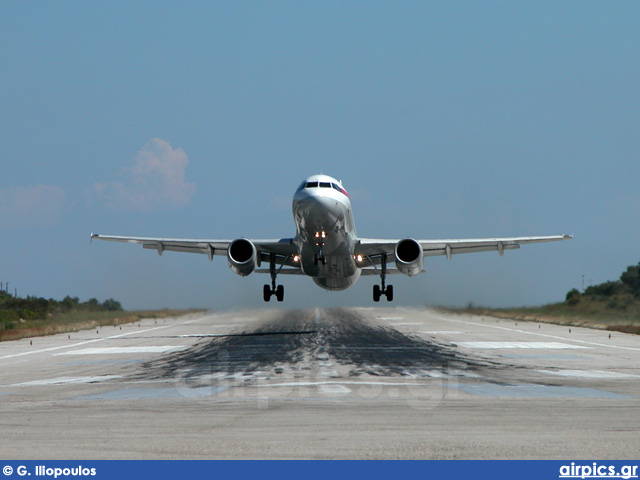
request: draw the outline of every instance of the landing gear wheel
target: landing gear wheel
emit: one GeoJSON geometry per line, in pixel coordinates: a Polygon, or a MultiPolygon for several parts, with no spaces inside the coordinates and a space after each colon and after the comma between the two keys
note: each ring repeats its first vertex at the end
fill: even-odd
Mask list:
{"type": "Polygon", "coordinates": [[[321,252],[319,256],[318,254],[314,255],[314,265],[316,265],[316,266],[320,264],[325,265],[327,261],[325,256],[324,256],[321,252]]]}
{"type": "Polygon", "coordinates": [[[388,286],[387,286],[385,294],[387,298],[388,303],[389,302],[393,301],[393,287],[394,286],[390,285],[388,286]]]}
{"type": "Polygon", "coordinates": [[[386,295],[388,303],[389,302],[393,301],[394,293],[392,284],[387,286],[386,287],[387,264],[387,255],[382,252],[380,261],[381,269],[381,285],[374,285],[373,290],[373,298],[374,302],[379,302],[382,295],[386,295]]]}
{"type": "MultiPolygon", "coordinates": [[[[271,285],[264,285],[263,290],[263,298],[265,302],[269,302],[272,295],[276,296],[278,302],[282,302],[284,299],[284,287],[281,285],[277,286],[276,282],[278,270],[276,270],[276,255],[272,253],[270,256],[270,262],[269,269],[271,277],[271,285]]],[[[285,261],[288,260],[289,256],[285,261]]]]}

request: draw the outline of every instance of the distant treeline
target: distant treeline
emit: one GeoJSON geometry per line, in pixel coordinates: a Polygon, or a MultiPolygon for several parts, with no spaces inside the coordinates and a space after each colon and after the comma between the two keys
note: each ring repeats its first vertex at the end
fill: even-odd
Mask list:
{"type": "Polygon", "coordinates": [[[569,291],[566,296],[566,302],[570,305],[576,305],[583,299],[587,298],[593,301],[609,301],[609,308],[625,309],[629,304],[637,302],[640,298],[640,262],[636,265],[627,267],[626,271],[622,273],[619,280],[606,282],[586,288],[582,294],[575,288],[569,291]]]}
{"type": "Polygon", "coordinates": [[[46,321],[48,318],[75,311],[90,312],[113,311],[122,311],[121,303],[113,299],[108,299],[101,303],[97,299],[93,298],[85,302],[81,302],[77,297],[73,297],[67,296],[61,301],[30,296],[23,298],[13,296],[4,291],[0,291],[0,330],[10,330],[16,327],[19,323],[27,321],[46,321]]]}

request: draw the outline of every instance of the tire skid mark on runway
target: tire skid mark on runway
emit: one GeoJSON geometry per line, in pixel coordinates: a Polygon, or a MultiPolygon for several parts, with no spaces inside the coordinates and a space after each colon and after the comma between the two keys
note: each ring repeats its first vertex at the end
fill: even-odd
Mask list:
{"type": "Polygon", "coordinates": [[[444,345],[402,332],[389,325],[376,325],[366,320],[357,310],[347,309],[324,310],[323,322],[332,334],[328,349],[329,353],[343,364],[351,366],[350,376],[359,376],[363,374],[378,376],[394,376],[413,375],[424,370],[439,370],[445,372],[452,368],[459,370],[475,370],[486,365],[458,352],[454,347],[444,345]]]}
{"type": "Polygon", "coordinates": [[[250,381],[260,378],[284,378],[279,376],[285,374],[285,378],[327,378],[372,376],[379,377],[439,378],[448,375],[479,377],[477,371],[494,365],[484,359],[479,360],[461,353],[453,346],[441,344],[397,330],[394,326],[371,321],[354,309],[317,309],[309,311],[299,310],[284,311],[271,318],[246,325],[244,331],[228,336],[207,338],[184,351],[172,353],[145,363],[141,375],[145,378],[173,378],[180,376],[188,380],[208,378],[250,381]]]}
{"type": "Polygon", "coordinates": [[[257,321],[246,326],[244,330],[233,335],[203,340],[185,351],[168,355],[160,359],[146,363],[144,375],[160,378],[172,378],[180,375],[190,378],[222,373],[232,376],[239,374],[253,374],[277,365],[296,363],[303,358],[302,346],[305,338],[314,335],[309,333],[312,329],[305,320],[306,312],[293,310],[281,313],[275,320],[257,321]]]}

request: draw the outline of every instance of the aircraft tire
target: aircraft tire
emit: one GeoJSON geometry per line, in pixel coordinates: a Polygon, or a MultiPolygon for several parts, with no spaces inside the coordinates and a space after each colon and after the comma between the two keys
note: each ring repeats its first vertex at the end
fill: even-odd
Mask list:
{"type": "Polygon", "coordinates": [[[379,285],[374,285],[373,288],[373,298],[374,302],[379,302],[380,300],[381,294],[381,290],[379,285]]]}

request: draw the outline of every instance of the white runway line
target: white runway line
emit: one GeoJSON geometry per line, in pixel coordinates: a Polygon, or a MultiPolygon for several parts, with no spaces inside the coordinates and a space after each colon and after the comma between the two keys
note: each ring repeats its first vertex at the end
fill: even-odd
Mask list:
{"type": "Polygon", "coordinates": [[[205,338],[214,337],[212,338],[219,337],[227,337],[232,335],[234,335],[230,333],[226,334],[214,334],[209,333],[205,334],[187,334],[175,335],[175,338],[205,338]]]}
{"type": "Polygon", "coordinates": [[[614,372],[591,370],[559,370],[555,371],[551,370],[535,370],[538,372],[557,376],[575,378],[607,379],[619,379],[640,378],[640,375],[636,375],[614,372]]]}
{"type": "MultiPolygon", "coordinates": [[[[472,325],[495,329],[521,333],[523,334],[556,339],[563,340],[568,340],[573,342],[595,346],[625,350],[640,351],[640,347],[627,347],[607,344],[576,339],[569,339],[560,336],[526,331],[521,329],[504,327],[477,322],[460,320],[461,319],[449,318],[436,314],[432,314],[434,317],[446,322],[450,322],[468,325],[472,325]]],[[[554,327],[558,325],[550,325],[554,327]]]]}
{"type": "MultiPolygon", "coordinates": [[[[206,325],[205,328],[227,328],[231,329],[238,328],[238,326],[237,324],[233,325],[229,324],[222,324],[218,325],[206,325]]],[[[200,328],[202,328],[202,326],[197,326],[200,328]]]]}
{"type": "Polygon", "coordinates": [[[140,353],[161,353],[172,352],[186,349],[186,346],[139,346],[135,347],[115,347],[93,348],[87,348],[54,354],[55,356],[70,355],[104,355],[117,354],[140,353]]]}
{"type": "Polygon", "coordinates": [[[35,354],[72,348],[102,341],[115,339],[133,335],[140,335],[138,334],[169,328],[176,326],[189,324],[194,322],[194,320],[183,322],[176,324],[165,325],[148,329],[141,330],[137,330],[130,332],[107,337],[84,341],[67,345],[36,350],[30,350],[22,353],[0,356],[0,360],[13,358],[35,354]]]}
{"type": "Polygon", "coordinates": [[[106,375],[102,376],[72,377],[64,377],[26,382],[10,385],[11,387],[26,386],[60,385],[67,384],[78,384],[95,383],[122,378],[121,376],[113,375],[106,375]]]}
{"type": "Polygon", "coordinates": [[[324,394],[336,395],[334,394],[345,395],[351,393],[351,389],[343,385],[335,384],[336,385],[329,384],[325,385],[320,385],[318,390],[324,394]]]}
{"type": "Polygon", "coordinates": [[[317,381],[315,382],[291,382],[281,383],[259,384],[247,385],[247,387],[256,388],[294,387],[308,387],[334,385],[373,386],[388,386],[392,387],[405,386],[432,386],[434,383],[406,382],[393,382],[371,381],[317,381]]]}
{"type": "Polygon", "coordinates": [[[464,332],[458,331],[421,331],[417,333],[432,335],[442,335],[457,334],[461,334],[464,332]]]}
{"type": "Polygon", "coordinates": [[[458,346],[475,349],[585,349],[590,347],[572,345],[559,342],[495,342],[487,341],[485,342],[456,342],[458,346]]]}

